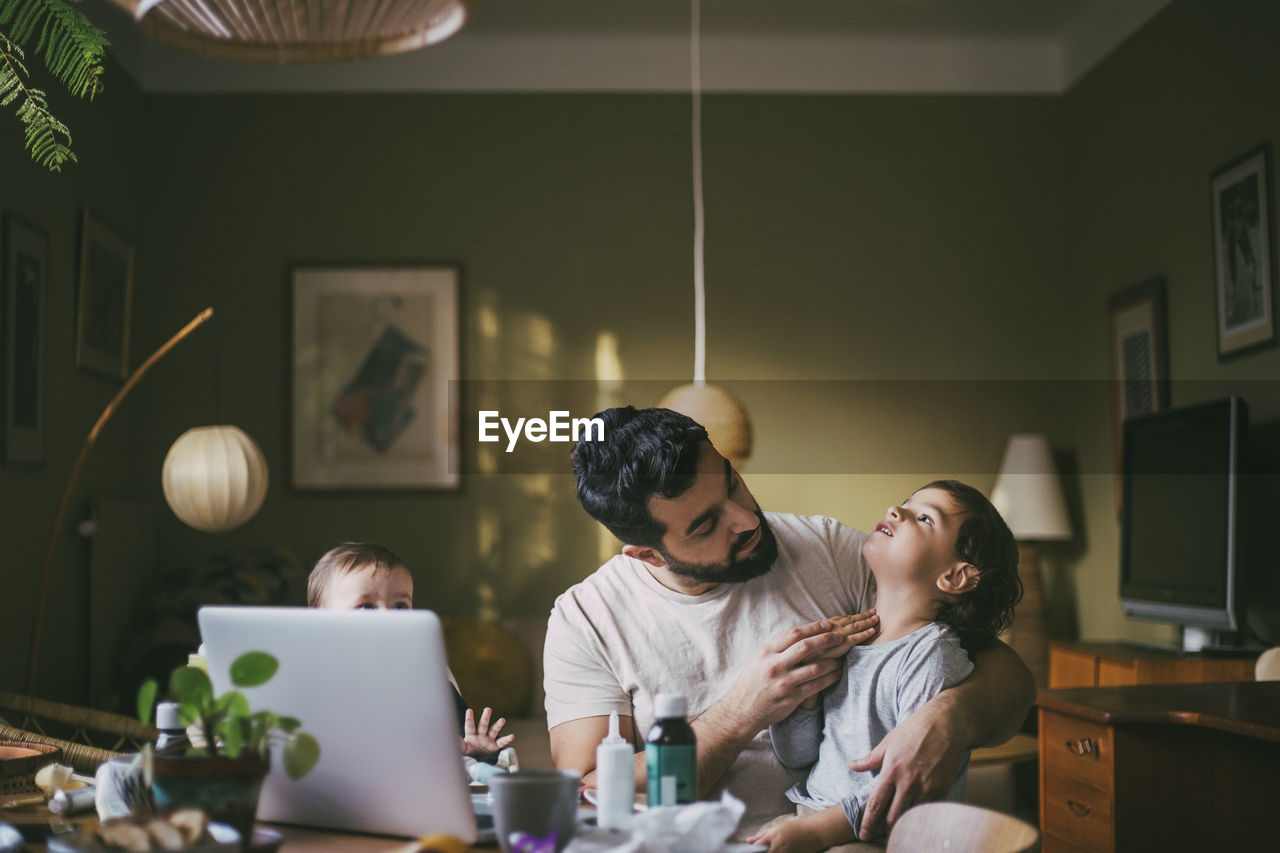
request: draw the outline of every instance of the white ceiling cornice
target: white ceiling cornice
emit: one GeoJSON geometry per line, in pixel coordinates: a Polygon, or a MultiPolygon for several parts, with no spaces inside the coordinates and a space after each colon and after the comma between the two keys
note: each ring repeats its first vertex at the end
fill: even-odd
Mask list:
{"type": "MultiPolygon", "coordinates": [[[[870,32],[863,2],[861,19],[821,31],[814,27],[770,30],[759,27],[712,26],[705,8],[702,43],[703,89],[710,92],[827,93],[1059,94],[1063,92],[1170,0],[1021,0],[1025,3],[1042,2],[1058,16],[1041,27],[1011,32],[996,19],[956,22],[954,7],[939,26],[896,27],[894,32],[870,32]]],[[[454,37],[439,45],[400,56],[358,62],[276,65],[208,59],[159,44],[146,37],[123,11],[104,0],[85,0],[85,12],[108,32],[114,55],[144,91],[156,93],[343,92],[688,92],[689,44],[687,32],[672,31],[669,8],[664,25],[636,29],[565,31],[547,27],[484,26],[479,16],[454,37]]],[[[963,0],[971,10],[987,5],[991,17],[1009,0],[963,0]]],[[[525,2],[527,17],[545,0],[487,0],[487,4],[525,2]]],[[[732,5],[715,7],[721,20],[732,5]]]]}

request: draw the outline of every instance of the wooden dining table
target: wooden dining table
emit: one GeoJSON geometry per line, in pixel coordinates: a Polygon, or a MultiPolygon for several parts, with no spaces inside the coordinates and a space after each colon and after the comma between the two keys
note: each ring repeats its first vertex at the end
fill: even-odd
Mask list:
{"type": "MultiPolygon", "coordinates": [[[[412,846],[413,839],[398,837],[270,823],[260,823],[258,836],[277,832],[282,838],[281,847],[285,853],[328,853],[339,850],[351,853],[403,853],[416,848],[412,846]]],[[[44,853],[47,846],[38,839],[57,831],[72,831],[77,828],[90,831],[96,828],[98,819],[92,811],[66,818],[50,813],[43,802],[26,804],[15,808],[0,808],[0,823],[9,823],[20,829],[28,838],[28,848],[36,853],[44,853]]],[[[473,850],[491,853],[496,850],[496,844],[474,846],[473,850]]],[[[0,803],[16,798],[8,796],[0,796],[0,803]]],[[[249,853],[271,849],[251,847],[249,853]]]]}

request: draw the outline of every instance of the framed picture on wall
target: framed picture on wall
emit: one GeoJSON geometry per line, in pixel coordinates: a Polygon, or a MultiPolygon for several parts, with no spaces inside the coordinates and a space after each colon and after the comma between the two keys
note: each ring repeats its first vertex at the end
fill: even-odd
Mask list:
{"type": "Polygon", "coordinates": [[[295,489],[437,489],[458,487],[458,270],[451,267],[406,267],[398,268],[297,268],[293,273],[292,477],[295,489]]]}
{"type": "Polygon", "coordinates": [[[134,267],[134,246],[94,216],[89,210],[85,210],[82,223],[76,334],[76,367],[120,380],[127,376],[134,267]]]}
{"type": "Polygon", "coordinates": [[[1163,278],[1153,278],[1113,294],[1108,301],[1108,314],[1113,421],[1118,475],[1121,469],[1123,423],[1126,419],[1162,411],[1170,406],[1170,389],[1166,310],[1166,286],[1163,278]]]}
{"type": "Polygon", "coordinates": [[[1275,297],[1274,235],[1270,145],[1264,143],[1214,171],[1211,180],[1217,350],[1219,360],[1226,360],[1276,343],[1274,307],[1275,297]]]}
{"type": "Polygon", "coordinates": [[[4,220],[3,249],[3,459],[6,466],[38,466],[44,463],[46,306],[48,283],[48,239],[46,233],[9,215],[4,220]]]}

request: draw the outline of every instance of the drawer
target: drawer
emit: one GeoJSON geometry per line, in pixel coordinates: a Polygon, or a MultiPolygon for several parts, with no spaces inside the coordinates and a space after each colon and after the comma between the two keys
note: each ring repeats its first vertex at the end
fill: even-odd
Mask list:
{"type": "Polygon", "coordinates": [[[1056,835],[1066,841],[1096,851],[1114,851],[1115,835],[1111,793],[1102,791],[1074,779],[1046,774],[1043,795],[1044,799],[1045,833],[1056,835]]]}
{"type": "Polygon", "coordinates": [[[1041,853],[1097,853],[1093,848],[1075,843],[1046,831],[1042,837],[1041,853]]]}
{"type": "Polygon", "coordinates": [[[1091,722],[1042,710],[1040,720],[1040,736],[1044,759],[1042,773],[1083,782],[1099,790],[1111,791],[1113,778],[1112,759],[1113,734],[1110,728],[1091,722]]]}

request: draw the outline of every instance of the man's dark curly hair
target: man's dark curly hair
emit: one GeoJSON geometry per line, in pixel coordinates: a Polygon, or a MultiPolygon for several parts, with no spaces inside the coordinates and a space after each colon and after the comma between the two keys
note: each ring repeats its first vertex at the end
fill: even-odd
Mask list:
{"type": "Polygon", "coordinates": [[[608,409],[595,415],[604,421],[604,439],[590,442],[591,433],[578,441],[571,452],[579,500],[586,511],[626,544],[648,547],[658,547],[666,529],[649,514],[648,502],[653,495],[674,499],[689,489],[694,479],[700,445],[708,440],[705,429],[687,416],[667,409],[626,406],[608,409]]]}
{"type": "Polygon", "coordinates": [[[980,491],[958,480],[938,480],[921,487],[943,490],[954,499],[964,516],[957,534],[955,552],[957,558],[975,566],[979,572],[977,586],[965,593],[951,597],[942,607],[934,620],[954,628],[966,648],[975,649],[987,645],[1012,624],[1015,605],[1022,599],[1023,589],[1017,568],[1018,552],[1015,539],[1007,524],[993,505],[980,491]]]}

